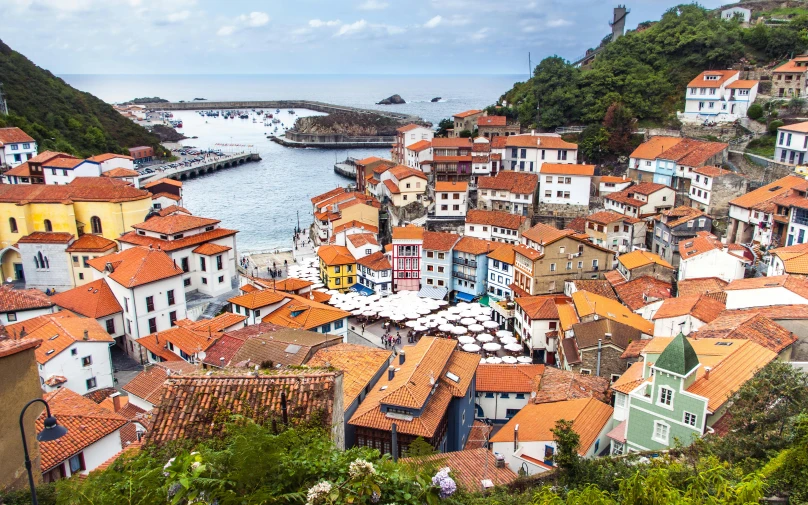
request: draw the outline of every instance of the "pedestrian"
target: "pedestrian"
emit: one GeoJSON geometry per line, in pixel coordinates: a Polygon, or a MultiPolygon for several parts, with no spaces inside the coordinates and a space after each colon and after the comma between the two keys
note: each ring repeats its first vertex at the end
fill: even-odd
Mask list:
{"type": "Polygon", "coordinates": [[[361,334],[364,335],[365,327],[365,323],[362,323],[361,328],[361,334]]]}

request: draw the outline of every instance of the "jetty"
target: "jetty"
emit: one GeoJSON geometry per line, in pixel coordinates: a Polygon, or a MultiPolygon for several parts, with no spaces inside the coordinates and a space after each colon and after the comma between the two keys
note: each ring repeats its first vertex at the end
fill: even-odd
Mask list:
{"type": "Polygon", "coordinates": [[[341,134],[313,134],[301,133],[287,130],[283,136],[267,136],[270,140],[286,147],[311,148],[336,149],[363,148],[385,148],[390,149],[396,140],[394,136],[353,136],[341,134]]]}
{"type": "Polygon", "coordinates": [[[356,180],[356,163],[357,159],[352,157],[347,157],[347,159],[341,162],[335,163],[334,168],[334,172],[339,175],[354,181],[356,180]]]}
{"type": "Polygon", "coordinates": [[[158,166],[154,173],[142,175],[138,180],[142,184],[153,179],[169,178],[175,180],[185,180],[216,171],[241,165],[253,161],[261,161],[260,154],[253,152],[244,152],[221,157],[209,161],[205,161],[189,166],[182,166],[160,170],[158,166]]]}

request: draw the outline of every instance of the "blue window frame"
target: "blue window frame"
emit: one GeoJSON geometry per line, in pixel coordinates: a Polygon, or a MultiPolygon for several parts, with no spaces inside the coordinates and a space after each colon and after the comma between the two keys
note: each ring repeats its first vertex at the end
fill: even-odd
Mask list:
{"type": "Polygon", "coordinates": [[[331,323],[328,323],[321,326],[321,332],[324,333],[331,331],[331,323]]]}
{"type": "Polygon", "coordinates": [[[509,419],[513,418],[519,411],[519,409],[506,409],[506,417],[509,419]]]}
{"type": "Polygon", "coordinates": [[[516,394],[516,399],[523,399],[525,398],[525,394],[521,393],[517,393],[519,394],[516,394]]]}
{"type": "Polygon", "coordinates": [[[509,393],[501,393],[500,396],[500,398],[510,398],[509,393]]]}
{"type": "Polygon", "coordinates": [[[341,329],[344,325],[343,320],[339,320],[334,322],[334,329],[341,329]]]}
{"type": "Polygon", "coordinates": [[[494,393],[490,392],[486,392],[488,393],[485,393],[485,398],[494,398],[494,393]]]}

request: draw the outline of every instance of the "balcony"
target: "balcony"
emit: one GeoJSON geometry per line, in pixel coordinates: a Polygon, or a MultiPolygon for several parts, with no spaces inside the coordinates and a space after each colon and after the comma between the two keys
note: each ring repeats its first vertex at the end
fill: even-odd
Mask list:
{"type": "Polygon", "coordinates": [[[491,304],[490,305],[491,309],[502,317],[506,319],[510,319],[514,317],[515,303],[512,301],[507,301],[504,300],[491,304]]]}
{"type": "Polygon", "coordinates": [[[477,261],[475,260],[471,260],[455,257],[453,257],[453,263],[457,265],[466,266],[474,268],[478,267],[477,266],[477,261]]]}
{"type": "Polygon", "coordinates": [[[474,282],[477,280],[475,276],[461,272],[455,271],[452,272],[453,277],[464,280],[474,282]]]}
{"type": "Polygon", "coordinates": [[[808,217],[794,217],[792,222],[799,225],[808,226],[808,217]]]}

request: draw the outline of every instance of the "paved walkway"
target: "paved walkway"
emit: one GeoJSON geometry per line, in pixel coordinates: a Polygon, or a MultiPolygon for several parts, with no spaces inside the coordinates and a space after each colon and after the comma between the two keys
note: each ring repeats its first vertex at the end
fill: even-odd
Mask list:
{"type": "Polygon", "coordinates": [[[115,381],[114,385],[119,391],[144,369],[138,362],[126,354],[126,352],[116,345],[111,348],[111,355],[113,370],[113,374],[115,381]]]}

